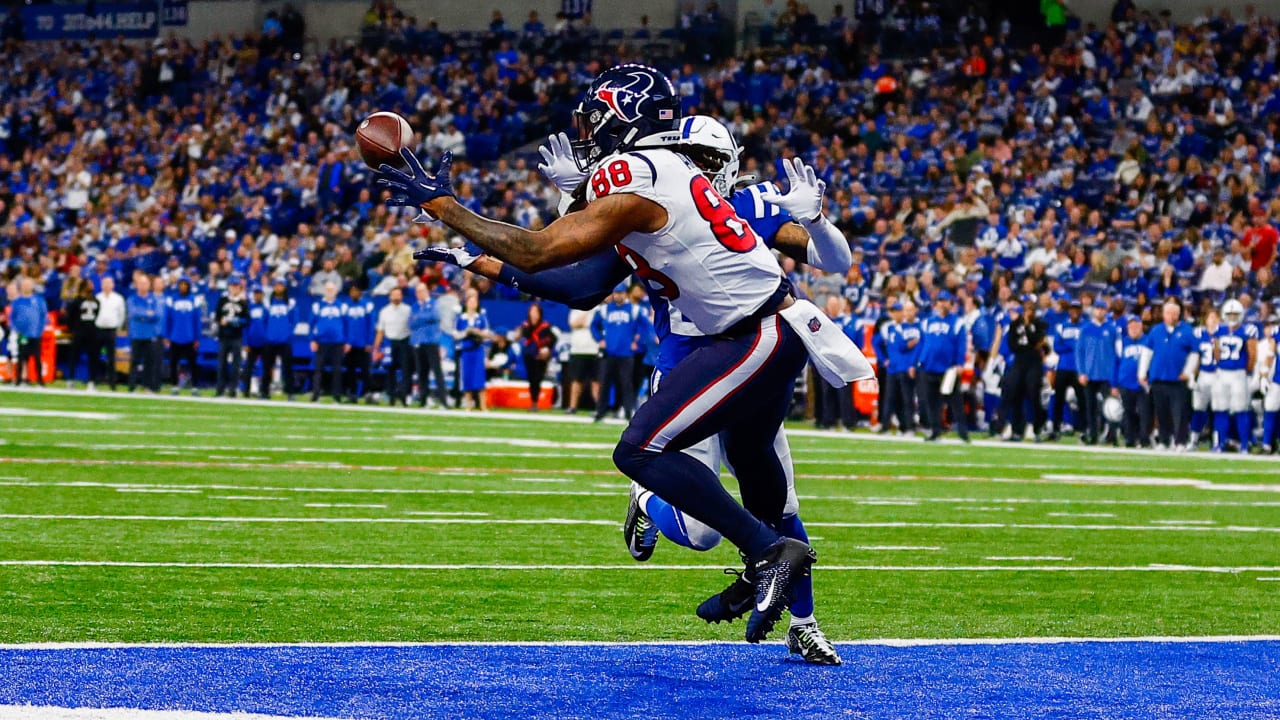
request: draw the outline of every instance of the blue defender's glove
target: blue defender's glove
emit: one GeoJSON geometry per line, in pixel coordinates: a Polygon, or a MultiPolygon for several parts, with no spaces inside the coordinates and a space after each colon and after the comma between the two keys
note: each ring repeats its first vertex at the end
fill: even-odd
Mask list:
{"type": "Polygon", "coordinates": [[[443,262],[463,268],[467,268],[478,259],[478,255],[471,253],[467,248],[454,248],[439,246],[432,246],[414,253],[413,258],[418,261],[431,262],[443,262]]]}
{"type": "Polygon", "coordinates": [[[439,197],[454,197],[451,181],[452,152],[445,152],[434,174],[427,173],[418,158],[407,148],[402,148],[400,153],[407,166],[408,172],[396,169],[383,163],[378,170],[376,184],[390,190],[392,194],[386,203],[392,207],[418,207],[439,197]]]}

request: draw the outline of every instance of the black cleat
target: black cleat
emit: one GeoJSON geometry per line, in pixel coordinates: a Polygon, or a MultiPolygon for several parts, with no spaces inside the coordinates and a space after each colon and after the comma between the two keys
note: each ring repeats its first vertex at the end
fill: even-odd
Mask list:
{"type": "Polygon", "coordinates": [[[724,590],[701,603],[696,611],[697,616],[708,623],[732,622],[750,611],[755,597],[755,588],[751,581],[746,578],[744,573],[731,569],[726,569],[724,573],[735,576],[734,581],[724,590]]]}
{"type": "Polygon", "coordinates": [[[790,606],[796,587],[802,578],[810,574],[810,568],[817,558],[816,554],[810,546],[798,540],[783,537],[758,556],[748,560],[748,572],[754,579],[754,606],[746,627],[745,640],[750,643],[757,643],[765,639],[785,610],[790,606]]]}
{"type": "Polygon", "coordinates": [[[791,654],[800,654],[806,663],[818,665],[841,665],[842,661],[833,644],[828,639],[815,622],[790,627],[787,638],[787,647],[791,654]]]}
{"type": "Polygon", "coordinates": [[[631,555],[636,561],[643,562],[651,558],[657,543],[658,535],[658,529],[640,505],[639,500],[640,487],[632,482],[629,505],[623,528],[624,540],[631,555]]]}

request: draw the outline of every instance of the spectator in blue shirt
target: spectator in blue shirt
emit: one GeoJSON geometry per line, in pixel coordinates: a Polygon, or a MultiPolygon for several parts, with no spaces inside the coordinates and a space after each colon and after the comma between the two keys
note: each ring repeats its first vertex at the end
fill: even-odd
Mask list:
{"type": "Polygon", "coordinates": [[[48,321],[48,312],[44,298],[34,293],[34,281],[29,277],[23,277],[19,282],[19,295],[12,303],[10,310],[11,325],[17,340],[17,369],[14,374],[14,385],[21,385],[31,360],[34,359],[37,383],[44,387],[44,370],[40,353],[42,337],[48,321]]]}
{"type": "Polygon", "coordinates": [[[346,304],[337,300],[338,284],[329,280],[322,287],[322,298],[312,303],[311,340],[311,349],[314,355],[314,374],[312,384],[312,402],[318,401],[324,372],[329,371],[331,394],[335,402],[341,402],[341,385],[343,360],[346,349],[346,304]]]}
{"type": "Polygon", "coordinates": [[[1127,317],[1124,323],[1126,329],[1123,337],[1117,344],[1117,361],[1115,373],[1112,380],[1112,395],[1120,395],[1123,407],[1123,425],[1126,447],[1149,447],[1151,434],[1151,400],[1148,390],[1148,384],[1143,374],[1150,362],[1151,352],[1144,337],[1142,321],[1137,315],[1127,317]]]}
{"type": "Polygon", "coordinates": [[[1082,326],[1081,320],[1083,309],[1081,301],[1077,299],[1069,300],[1067,317],[1059,319],[1050,327],[1050,338],[1053,350],[1058,357],[1053,383],[1053,399],[1051,440],[1056,440],[1061,434],[1064,414],[1067,404],[1067,391],[1072,390],[1081,406],[1083,389],[1080,384],[1077,360],[1077,346],[1082,326]]]}
{"type": "Polygon", "coordinates": [[[920,343],[916,363],[919,372],[918,389],[922,411],[929,424],[930,432],[926,437],[926,441],[940,440],[943,430],[943,404],[945,396],[951,415],[951,421],[963,441],[969,441],[960,388],[960,373],[964,364],[968,343],[967,329],[959,316],[952,313],[954,297],[949,291],[943,290],[938,293],[933,302],[934,314],[922,323],[920,343]]]}
{"type": "Polygon", "coordinates": [[[271,297],[266,301],[265,342],[262,358],[263,366],[263,384],[269,388],[271,375],[278,359],[281,366],[281,381],[287,397],[291,400],[296,392],[293,370],[293,360],[292,343],[295,328],[299,321],[295,300],[288,295],[288,283],[284,278],[278,277],[274,280],[271,297]]]}
{"type": "Polygon", "coordinates": [[[268,399],[270,387],[270,368],[265,362],[267,311],[264,299],[264,288],[255,282],[251,290],[251,296],[248,306],[248,320],[245,327],[243,344],[246,350],[246,358],[242,371],[241,383],[247,396],[251,394],[252,386],[251,382],[254,369],[259,361],[263,360],[263,371],[259,389],[260,399],[268,399]]]}
{"type": "Polygon", "coordinates": [[[595,418],[597,422],[602,420],[609,405],[608,399],[611,387],[618,403],[623,409],[625,417],[629,420],[634,409],[634,388],[632,384],[634,356],[640,345],[640,324],[639,315],[627,300],[627,285],[623,283],[616,286],[608,302],[599,309],[593,318],[591,331],[601,350],[602,358],[599,385],[600,390],[595,418]]]}
{"type": "Polygon", "coordinates": [[[1171,299],[1162,306],[1162,322],[1151,328],[1146,337],[1146,344],[1151,350],[1149,366],[1140,376],[1140,380],[1149,383],[1155,419],[1158,427],[1158,443],[1167,448],[1183,451],[1188,443],[1190,402],[1188,381],[1194,374],[1198,358],[1197,343],[1192,326],[1181,320],[1181,305],[1171,299]]]}
{"type": "Polygon", "coordinates": [[[1112,381],[1116,371],[1117,351],[1119,336],[1114,324],[1109,321],[1107,304],[1096,300],[1090,309],[1091,319],[1081,325],[1075,352],[1079,386],[1083,388],[1082,411],[1083,418],[1082,441],[1087,445],[1097,444],[1102,436],[1103,421],[1102,400],[1112,394],[1112,381]]]}
{"type": "Polygon", "coordinates": [[[371,368],[373,347],[376,331],[376,313],[372,300],[363,296],[363,290],[358,282],[350,286],[346,314],[346,346],[345,369],[348,401],[354,403],[363,395],[369,394],[368,402],[374,402],[371,393],[371,368]]]}
{"type": "Polygon", "coordinates": [[[921,329],[915,304],[910,302],[904,304],[896,302],[890,306],[891,322],[887,325],[886,352],[882,357],[885,365],[887,390],[885,398],[886,411],[883,417],[882,432],[887,432],[888,421],[896,415],[899,432],[906,433],[914,432],[916,407],[916,362],[921,340],[921,329]]]}
{"type": "Polygon", "coordinates": [[[445,392],[445,383],[442,366],[440,312],[427,284],[419,283],[415,292],[416,301],[410,313],[410,343],[413,350],[414,365],[418,390],[418,404],[424,407],[428,401],[428,390],[431,380],[435,381],[434,394],[435,402],[442,408],[448,408],[445,392]]]}
{"type": "Polygon", "coordinates": [[[138,274],[134,282],[136,293],[127,300],[128,333],[131,348],[128,390],[133,392],[140,380],[145,388],[158,393],[160,384],[160,369],[163,349],[161,339],[165,313],[163,301],[151,292],[151,279],[144,274],[138,274]]]}
{"type": "Polygon", "coordinates": [[[196,365],[197,345],[202,334],[202,299],[193,293],[190,280],[186,278],[178,280],[176,293],[165,297],[164,332],[164,342],[169,352],[170,375],[169,382],[173,386],[172,393],[177,394],[182,379],[179,372],[182,362],[186,362],[189,375],[186,381],[194,391],[196,384],[196,365]]]}

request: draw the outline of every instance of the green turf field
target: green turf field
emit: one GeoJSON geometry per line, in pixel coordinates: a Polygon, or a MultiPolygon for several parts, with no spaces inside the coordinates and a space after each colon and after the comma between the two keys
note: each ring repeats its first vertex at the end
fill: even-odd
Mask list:
{"type": "MultiPolygon", "coordinates": [[[[701,555],[663,542],[650,564],[633,563],[620,540],[628,486],[612,467],[610,452],[623,426],[518,415],[411,412],[309,405],[202,402],[145,397],[1,392],[0,397],[0,641],[326,641],[739,639],[743,625],[708,627],[692,615],[695,605],[725,584],[722,568],[739,564],[728,544],[701,555]]],[[[1026,445],[938,445],[802,431],[792,435],[802,513],[820,556],[815,573],[819,619],[832,638],[1211,635],[1269,633],[1280,627],[1280,464],[1260,458],[1075,451],[1026,445]]]]}

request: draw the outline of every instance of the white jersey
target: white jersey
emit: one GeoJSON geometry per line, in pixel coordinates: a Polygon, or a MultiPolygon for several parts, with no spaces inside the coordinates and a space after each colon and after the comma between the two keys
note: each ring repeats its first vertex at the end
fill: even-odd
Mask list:
{"type": "Polygon", "coordinates": [[[675,310],[704,334],[717,334],[756,312],[777,290],[783,276],[777,260],[747,223],[740,219],[730,202],[720,196],[690,160],[669,150],[657,149],[611,155],[600,163],[588,179],[588,202],[610,194],[633,193],[661,205],[668,213],[668,223],[656,233],[630,233],[615,247],[626,263],[659,295],[667,298],[675,310]]]}

